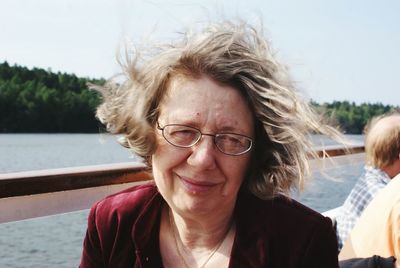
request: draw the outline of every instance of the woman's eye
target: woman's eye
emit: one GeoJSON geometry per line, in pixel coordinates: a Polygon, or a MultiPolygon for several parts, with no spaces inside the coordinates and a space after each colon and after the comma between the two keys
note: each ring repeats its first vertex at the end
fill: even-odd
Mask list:
{"type": "Polygon", "coordinates": [[[193,130],[185,129],[181,130],[178,130],[174,131],[169,135],[175,139],[184,141],[186,140],[190,141],[196,138],[197,136],[197,132],[193,130]]]}
{"type": "Polygon", "coordinates": [[[190,136],[195,134],[194,131],[188,130],[179,130],[181,131],[176,131],[175,130],[174,135],[179,136],[185,137],[186,136],[190,136]]]}
{"type": "Polygon", "coordinates": [[[243,146],[243,141],[240,139],[234,136],[228,135],[221,135],[219,138],[220,143],[224,146],[227,147],[236,147],[243,146]]]}

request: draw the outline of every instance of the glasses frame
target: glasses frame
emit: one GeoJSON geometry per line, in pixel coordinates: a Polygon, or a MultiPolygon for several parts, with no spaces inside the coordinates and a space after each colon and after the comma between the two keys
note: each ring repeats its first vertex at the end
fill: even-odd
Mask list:
{"type": "Polygon", "coordinates": [[[224,154],[232,156],[237,156],[242,155],[250,151],[253,147],[254,142],[253,139],[245,135],[230,132],[218,133],[214,134],[206,133],[202,133],[201,130],[195,127],[185,125],[181,124],[168,124],[162,127],[160,125],[158,121],[157,122],[157,129],[161,130],[163,138],[170,144],[177,147],[182,148],[188,148],[192,147],[198,143],[201,140],[203,136],[208,136],[213,137],[213,142],[215,146],[218,150],[224,154]],[[175,144],[166,138],[168,137],[165,136],[164,129],[169,126],[177,126],[186,127],[195,130],[200,134],[198,138],[192,143],[189,145],[179,145],[175,144]],[[222,150],[221,149],[218,145],[216,141],[216,138],[221,135],[224,135],[227,134],[235,135],[243,137],[249,141],[250,143],[249,148],[242,152],[235,154],[227,153],[222,150]]]}

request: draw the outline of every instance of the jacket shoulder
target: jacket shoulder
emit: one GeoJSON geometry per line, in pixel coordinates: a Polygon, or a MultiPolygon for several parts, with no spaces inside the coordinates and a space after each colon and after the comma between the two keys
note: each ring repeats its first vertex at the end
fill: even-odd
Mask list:
{"type": "Polygon", "coordinates": [[[158,195],[158,191],[156,187],[153,183],[147,183],[142,185],[131,187],[115,194],[106,197],[92,206],[91,212],[96,214],[96,220],[101,220],[102,219],[108,221],[112,220],[112,218],[116,218],[120,221],[131,218],[136,218],[137,216],[144,208],[150,201],[158,195]]]}
{"type": "Polygon", "coordinates": [[[243,199],[243,204],[246,208],[247,212],[257,216],[257,218],[262,219],[266,221],[270,221],[273,214],[275,220],[279,220],[280,223],[285,222],[289,224],[297,224],[297,226],[302,223],[321,222],[330,222],[331,225],[330,219],[325,217],[319,213],[295,200],[288,197],[282,195],[278,195],[271,199],[266,200],[262,200],[249,194],[243,199]]]}
{"type": "Polygon", "coordinates": [[[262,200],[249,194],[246,198],[241,198],[239,205],[241,211],[238,215],[239,227],[244,234],[241,241],[245,246],[250,248],[252,244],[258,245],[257,250],[262,251],[270,262],[272,267],[305,267],[309,268],[330,267],[338,267],[337,260],[337,247],[336,236],[330,219],[292,199],[282,196],[277,196],[272,199],[266,200],[262,200]]]}
{"type": "Polygon", "coordinates": [[[253,196],[248,196],[245,200],[241,200],[240,209],[239,220],[248,219],[242,224],[248,228],[252,228],[262,234],[275,240],[288,241],[296,241],[300,243],[305,243],[316,236],[328,236],[336,242],[336,236],[330,219],[294,200],[283,196],[278,196],[269,200],[262,200],[253,196]]]}
{"type": "Polygon", "coordinates": [[[293,199],[288,198],[283,196],[279,196],[272,200],[272,206],[275,206],[277,213],[281,214],[281,218],[282,217],[295,220],[297,220],[299,224],[301,222],[329,222],[329,224],[332,224],[331,220],[327,217],[324,216],[318,212],[308,207],[293,199]]]}

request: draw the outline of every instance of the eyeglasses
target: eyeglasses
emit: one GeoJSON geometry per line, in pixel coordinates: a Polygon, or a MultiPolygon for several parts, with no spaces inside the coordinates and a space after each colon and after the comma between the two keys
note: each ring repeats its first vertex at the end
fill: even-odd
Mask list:
{"type": "Polygon", "coordinates": [[[166,141],[172,145],[183,148],[188,148],[193,146],[199,142],[203,136],[211,136],[218,150],[225,154],[235,156],[244,154],[251,150],[253,142],[251,138],[244,135],[232,133],[225,133],[209,134],[203,133],[198,129],[193,127],[177,124],[168,124],[161,128],[157,121],[157,128],[162,131],[162,134],[166,141]]]}

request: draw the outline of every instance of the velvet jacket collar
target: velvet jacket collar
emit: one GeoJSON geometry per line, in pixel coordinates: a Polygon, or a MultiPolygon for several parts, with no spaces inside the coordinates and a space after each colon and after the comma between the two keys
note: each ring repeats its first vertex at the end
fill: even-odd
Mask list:
{"type": "MultiPolygon", "coordinates": [[[[271,200],[263,201],[249,194],[239,193],[234,215],[234,219],[236,223],[236,234],[231,254],[229,268],[242,267],[314,267],[307,258],[314,258],[319,264],[318,258],[325,258],[324,254],[317,256],[307,256],[308,252],[313,254],[313,242],[315,238],[310,235],[317,233],[311,229],[321,227],[315,225],[318,221],[322,223],[324,218],[320,215],[297,202],[282,196],[277,197],[271,200]],[[309,221],[307,226],[303,226],[304,218],[308,218],[305,222],[309,221]],[[299,224],[298,228],[293,228],[293,224],[299,224]]],[[[162,267],[159,245],[159,228],[162,208],[165,202],[155,187],[151,190],[151,197],[140,213],[132,229],[131,237],[136,251],[136,262],[134,267],[162,267]]],[[[332,260],[328,258],[321,262],[327,261],[327,265],[322,267],[337,267],[337,258],[335,252],[336,241],[334,233],[330,230],[329,237],[320,236],[322,243],[326,244],[327,248],[331,247],[333,255],[332,260]]],[[[328,227],[327,231],[331,227],[329,219],[325,219],[328,227]]]]}

